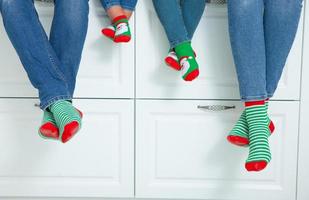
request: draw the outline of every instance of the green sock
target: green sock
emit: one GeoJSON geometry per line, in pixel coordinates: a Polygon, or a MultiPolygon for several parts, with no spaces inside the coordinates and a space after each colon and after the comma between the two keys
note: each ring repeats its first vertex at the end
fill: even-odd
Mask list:
{"type": "MultiPolygon", "coordinates": [[[[248,146],[249,144],[249,130],[246,118],[246,111],[244,110],[239,119],[236,123],[232,130],[230,132],[227,138],[229,142],[239,146],[248,146]]],[[[268,122],[270,131],[269,133],[271,134],[274,130],[274,126],[272,121],[271,121],[269,117],[267,117],[268,122]]],[[[268,99],[265,103],[266,110],[268,110],[268,99]]]]}
{"type": "Polygon", "coordinates": [[[179,60],[181,65],[182,77],[185,81],[191,81],[198,77],[199,73],[199,67],[197,62],[195,58],[195,54],[193,48],[192,50],[191,42],[185,42],[176,46],[175,49],[176,54],[179,60]]]}
{"type": "Polygon", "coordinates": [[[79,113],[75,107],[73,107],[72,103],[64,100],[61,100],[56,102],[50,106],[50,109],[55,119],[56,123],[59,128],[59,136],[62,141],[62,142],[66,142],[74,136],[77,131],[81,128],[81,117],[79,113]]]}
{"type": "Polygon", "coordinates": [[[249,147],[249,155],[246,161],[246,169],[249,171],[259,171],[264,169],[271,160],[271,155],[268,140],[269,134],[269,129],[268,125],[269,125],[267,113],[267,109],[264,101],[257,101],[255,102],[246,102],[246,111],[245,109],[247,123],[249,128],[249,138],[250,142],[249,147]]]}

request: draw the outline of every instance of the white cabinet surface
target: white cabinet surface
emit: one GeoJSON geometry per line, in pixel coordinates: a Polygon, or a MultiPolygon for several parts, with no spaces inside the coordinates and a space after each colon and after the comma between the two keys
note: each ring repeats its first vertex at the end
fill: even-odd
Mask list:
{"type": "Polygon", "coordinates": [[[138,197],[177,198],[192,199],[196,198],[205,199],[239,199],[243,200],[247,199],[256,200],[262,199],[279,200],[294,200],[296,189],[297,151],[298,129],[298,102],[270,102],[270,113],[276,126],[276,131],[270,139],[271,150],[273,154],[273,159],[267,169],[260,173],[248,173],[243,166],[249,149],[233,146],[226,141],[226,136],[240,114],[242,107],[239,103],[231,101],[176,101],[170,100],[154,101],[138,100],[137,105],[136,138],[137,156],[136,193],[138,197]],[[236,106],[236,109],[220,111],[211,111],[196,108],[200,106],[207,106],[211,105],[236,106]]]}
{"type": "MultiPolygon", "coordinates": [[[[82,131],[65,145],[59,142],[42,140],[37,133],[42,114],[38,107],[37,91],[32,87],[14,49],[7,36],[0,17],[0,199],[26,200],[37,198],[41,200],[87,200],[100,198],[105,200],[192,199],[217,200],[308,200],[308,164],[306,120],[308,96],[307,80],[309,76],[306,66],[309,62],[305,56],[308,52],[308,40],[309,14],[302,16],[296,39],[277,91],[270,104],[270,114],[276,126],[276,130],[270,141],[273,159],[265,171],[258,173],[247,173],[243,166],[249,149],[230,145],[226,140],[226,136],[238,118],[243,108],[239,100],[238,84],[229,41],[226,5],[208,4],[193,41],[193,46],[196,51],[201,73],[199,78],[192,83],[184,82],[179,73],[167,67],[164,62],[169,46],[163,29],[154,10],[151,0],[139,0],[135,14],[130,21],[133,37],[129,44],[116,44],[101,35],[101,28],[107,26],[110,22],[99,0],[90,0],[89,28],[77,81],[74,105],[83,111],[84,115],[82,131]],[[218,111],[208,110],[204,107],[218,105],[236,108],[218,111]]],[[[53,4],[36,3],[40,19],[48,33],[53,15],[53,4]]]]}
{"type": "Polygon", "coordinates": [[[109,100],[76,100],[75,105],[84,112],[83,125],[82,130],[68,143],[64,145],[59,142],[44,140],[38,136],[37,129],[40,123],[41,112],[38,108],[34,106],[37,100],[13,99],[0,100],[0,198],[17,196],[72,197],[132,197],[134,193],[134,105],[132,100],[121,100],[117,101],[109,100]]]}

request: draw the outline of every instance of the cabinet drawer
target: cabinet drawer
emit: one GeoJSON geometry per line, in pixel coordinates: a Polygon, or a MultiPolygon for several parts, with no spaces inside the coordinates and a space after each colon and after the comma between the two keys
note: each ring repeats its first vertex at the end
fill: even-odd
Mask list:
{"type": "MultiPolygon", "coordinates": [[[[136,41],[137,62],[136,70],[137,82],[137,96],[141,98],[166,98],[195,99],[239,99],[238,85],[230,44],[228,31],[227,10],[225,5],[212,4],[208,5],[194,37],[192,44],[197,53],[197,59],[200,65],[200,77],[191,83],[184,82],[181,77],[181,74],[171,69],[164,64],[164,59],[167,54],[169,46],[163,29],[155,12],[151,1],[145,0],[141,0],[138,5],[136,18],[137,24],[136,41]],[[147,53],[144,52],[147,48],[147,53]]],[[[301,69],[302,23],[300,23],[299,31],[292,51],[288,60],[287,65],[275,97],[275,99],[299,99],[300,73],[301,69]]]]}
{"type": "Polygon", "coordinates": [[[274,158],[265,171],[258,173],[249,173],[245,170],[244,163],[248,154],[248,149],[234,146],[227,142],[226,136],[237,120],[243,108],[239,103],[232,101],[209,101],[139,100],[137,104],[136,139],[137,154],[136,171],[136,197],[198,199],[236,199],[243,200],[248,199],[257,200],[261,199],[282,200],[295,200],[296,184],[298,122],[298,102],[270,102],[270,114],[276,126],[276,132],[270,139],[271,150],[274,158]],[[237,106],[236,108],[222,111],[214,111],[198,109],[199,105],[203,106],[212,105],[237,106]]]}
{"type": "MultiPolygon", "coordinates": [[[[75,96],[77,97],[116,98],[130,98],[134,96],[134,40],[128,44],[124,45],[118,45],[101,35],[101,28],[111,24],[99,1],[90,1],[89,27],[82,60],[78,77],[75,96]]],[[[0,71],[0,97],[33,97],[37,96],[37,92],[32,88],[29,82],[16,53],[8,39],[1,20],[0,27],[0,71]]],[[[51,23],[53,16],[53,8],[52,4],[46,3],[38,3],[37,6],[41,21],[48,33],[49,33],[51,23]]],[[[134,16],[131,20],[133,35],[134,33],[134,16]]]]}
{"type": "Polygon", "coordinates": [[[38,100],[25,100],[1,99],[0,105],[0,197],[9,196],[38,197],[36,196],[54,197],[132,197],[134,193],[134,102],[129,100],[76,100],[74,104],[84,112],[83,126],[81,131],[69,142],[66,145],[56,141],[49,141],[41,139],[36,132],[38,128],[42,114],[40,110],[33,106],[38,100]]]}

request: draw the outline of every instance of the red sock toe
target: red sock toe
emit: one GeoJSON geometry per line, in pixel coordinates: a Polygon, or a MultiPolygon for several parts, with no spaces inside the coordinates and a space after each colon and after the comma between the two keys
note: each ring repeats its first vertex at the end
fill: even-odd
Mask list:
{"type": "Polygon", "coordinates": [[[238,136],[230,135],[228,137],[227,135],[227,140],[231,143],[238,146],[248,146],[249,144],[249,139],[247,138],[242,137],[238,136]]]}
{"type": "Polygon", "coordinates": [[[103,28],[105,29],[101,29],[103,30],[101,31],[103,35],[109,38],[113,39],[115,36],[115,31],[112,30],[107,28],[103,28]]]}
{"type": "Polygon", "coordinates": [[[40,132],[42,135],[43,136],[49,138],[58,139],[59,137],[59,131],[57,127],[57,126],[52,123],[49,122],[44,124],[40,127],[40,132]]]}
{"type": "Polygon", "coordinates": [[[65,126],[64,129],[61,140],[62,140],[63,143],[65,143],[69,141],[77,132],[79,129],[79,123],[75,121],[74,121],[70,123],[65,126]]]}
{"type": "Polygon", "coordinates": [[[165,63],[172,68],[178,71],[182,70],[181,69],[181,67],[179,63],[174,59],[170,57],[166,57],[165,59],[165,63]]]}
{"type": "Polygon", "coordinates": [[[260,171],[266,168],[266,167],[268,163],[265,161],[255,161],[251,162],[247,162],[245,166],[248,172],[249,171],[260,171]]]}
{"type": "Polygon", "coordinates": [[[121,36],[117,36],[114,38],[114,42],[119,43],[125,43],[130,41],[131,39],[131,37],[126,35],[119,35],[121,36]]]}
{"type": "Polygon", "coordinates": [[[184,79],[186,81],[192,81],[198,77],[199,75],[199,70],[197,69],[193,71],[187,75],[184,79]]]}
{"type": "Polygon", "coordinates": [[[270,131],[270,133],[273,133],[275,129],[275,127],[273,121],[270,121],[269,127],[270,131]]]}

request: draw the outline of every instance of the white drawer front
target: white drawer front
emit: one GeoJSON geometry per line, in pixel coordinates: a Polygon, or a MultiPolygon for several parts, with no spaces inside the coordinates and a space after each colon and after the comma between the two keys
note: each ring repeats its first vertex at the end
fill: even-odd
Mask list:
{"type": "MultiPolygon", "coordinates": [[[[89,28],[84,50],[78,78],[75,97],[97,97],[120,98],[130,98],[134,96],[134,39],[128,44],[122,45],[118,45],[101,35],[101,29],[109,24],[110,22],[99,1],[90,1],[89,28]]],[[[32,97],[37,96],[37,93],[31,86],[16,54],[10,42],[2,25],[1,19],[0,28],[0,71],[0,97],[32,97]]],[[[37,6],[42,23],[49,34],[50,25],[53,15],[53,8],[52,4],[39,3],[37,6]]],[[[134,35],[134,16],[131,21],[131,28],[134,35]]]]}
{"type": "Polygon", "coordinates": [[[271,102],[270,111],[273,120],[276,125],[276,133],[269,139],[274,159],[265,171],[258,173],[248,173],[245,169],[244,164],[249,149],[233,146],[226,141],[226,136],[238,118],[242,109],[239,103],[231,101],[188,101],[160,100],[156,101],[138,100],[137,104],[136,147],[137,156],[136,169],[136,193],[138,197],[196,199],[218,199],[222,200],[233,199],[244,200],[248,199],[255,200],[263,199],[280,200],[290,200],[295,199],[296,187],[297,144],[298,132],[298,102],[271,102]],[[198,109],[197,105],[219,105],[236,106],[236,109],[215,112],[198,109]]]}
{"type": "Polygon", "coordinates": [[[83,126],[81,132],[66,144],[54,141],[47,141],[40,138],[37,133],[37,129],[40,123],[41,111],[33,105],[38,101],[36,100],[17,100],[9,99],[0,101],[0,197],[8,196],[12,197],[16,196],[31,197],[41,196],[50,197],[132,197],[134,193],[134,105],[133,101],[125,100],[76,100],[74,104],[84,112],[83,126]]]}
{"type": "MultiPolygon", "coordinates": [[[[180,73],[170,69],[164,63],[164,58],[167,54],[169,46],[163,29],[155,12],[151,1],[145,0],[141,0],[138,5],[136,18],[137,24],[136,42],[137,62],[136,70],[137,82],[137,96],[143,98],[167,98],[224,99],[239,99],[238,85],[230,45],[228,32],[227,11],[226,6],[220,5],[209,5],[206,9],[205,13],[199,25],[193,41],[193,46],[196,50],[197,54],[197,59],[200,65],[200,77],[192,83],[188,83],[183,81],[180,73]]],[[[299,99],[300,74],[301,66],[302,22],[301,24],[298,35],[284,74],[278,90],[276,94],[276,99],[299,99]]]]}

